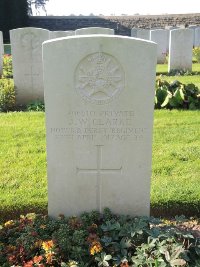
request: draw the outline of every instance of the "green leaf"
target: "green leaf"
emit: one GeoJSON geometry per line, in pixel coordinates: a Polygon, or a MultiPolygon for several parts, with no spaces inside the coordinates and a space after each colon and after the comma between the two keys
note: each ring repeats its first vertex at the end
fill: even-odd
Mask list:
{"type": "Polygon", "coordinates": [[[169,99],[169,102],[170,106],[175,108],[179,107],[179,102],[175,97],[171,97],[173,98],[169,99]]]}
{"type": "Polygon", "coordinates": [[[183,91],[179,88],[175,91],[174,96],[175,97],[177,102],[179,103],[177,104],[182,104],[184,99],[184,96],[183,91]],[[182,99],[182,95],[183,93],[183,97],[182,99]],[[181,92],[182,91],[182,94],[181,92]]]}
{"type": "Polygon", "coordinates": [[[104,258],[104,260],[108,261],[108,260],[112,259],[112,256],[110,255],[106,255],[104,258]]]}
{"type": "Polygon", "coordinates": [[[161,105],[161,107],[164,107],[169,103],[170,97],[171,96],[167,95],[164,101],[161,105]]]}
{"type": "Polygon", "coordinates": [[[162,103],[163,103],[166,98],[167,94],[168,96],[168,91],[165,89],[158,88],[156,91],[156,94],[157,102],[161,104],[162,103]]]}

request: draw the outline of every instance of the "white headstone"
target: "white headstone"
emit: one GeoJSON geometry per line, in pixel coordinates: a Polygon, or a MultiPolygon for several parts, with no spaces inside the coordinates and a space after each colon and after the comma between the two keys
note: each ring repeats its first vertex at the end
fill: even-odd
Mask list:
{"type": "Polygon", "coordinates": [[[152,133],[155,85],[156,44],[150,42],[128,37],[100,35],[82,36],[70,37],[44,43],[43,48],[45,99],[47,143],[48,179],[48,211],[51,216],[56,216],[61,213],[67,215],[79,214],[84,211],[98,210],[101,212],[104,207],[108,207],[114,212],[124,214],[149,215],[150,205],[150,186],[152,147],[152,133]],[[145,103],[145,107],[140,103],[145,103]]]}
{"type": "Polygon", "coordinates": [[[4,48],[3,39],[3,35],[1,31],[0,32],[0,75],[2,75],[3,71],[3,62],[4,48]]]}
{"type": "Polygon", "coordinates": [[[138,28],[132,28],[131,31],[131,37],[137,37],[137,34],[138,28]]]}
{"type": "Polygon", "coordinates": [[[23,28],[15,29],[10,31],[10,36],[12,53],[13,65],[13,71],[14,81],[16,89],[16,100],[17,104],[26,104],[31,101],[38,100],[44,101],[43,73],[42,60],[42,43],[49,39],[49,31],[44,29],[28,27],[29,28],[23,28]]]}
{"type": "Polygon", "coordinates": [[[195,38],[194,45],[196,47],[200,47],[200,27],[196,27],[198,28],[195,28],[195,33],[194,31],[195,37],[194,40],[195,38]]]}
{"type": "Polygon", "coordinates": [[[187,27],[193,31],[193,46],[195,46],[195,29],[199,26],[195,25],[190,25],[187,27]]]}
{"type": "Polygon", "coordinates": [[[191,71],[192,69],[192,58],[193,38],[193,30],[189,29],[176,29],[178,30],[174,30],[170,31],[170,37],[169,52],[168,69],[169,73],[172,70],[187,70],[191,71]]]}
{"type": "Polygon", "coordinates": [[[165,63],[169,44],[168,40],[169,32],[170,31],[162,29],[158,29],[156,30],[151,30],[150,33],[150,40],[156,43],[157,43],[158,47],[157,48],[157,63],[165,63]]]}
{"type": "Polygon", "coordinates": [[[75,35],[75,31],[50,31],[49,35],[50,33],[50,38],[49,39],[59,38],[64,37],[71,36],[75,35]]]}
{"type": "Polygon", "coordinates": [[[150,40],[150,30],[146,29],[138,29],[137,32],[137,36],[136,37],[141,39],[150,40]]]}
{"type": "Polygon", "coordinates": [[[75,35],[81,35],[96,34],[103,34],[114,35],[114,29],[107,28],[97,27],[89,27],[87,28],[83,28],[75,30],[75,35]]]}

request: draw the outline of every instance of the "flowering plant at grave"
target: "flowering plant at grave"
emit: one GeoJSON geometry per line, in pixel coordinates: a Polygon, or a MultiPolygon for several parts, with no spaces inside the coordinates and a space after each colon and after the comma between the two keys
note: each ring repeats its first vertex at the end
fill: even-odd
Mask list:
{"type": "Polygon", "coordinates": [[[0,267],[48,267],[52,266],[71,267],[119,266],[121,267],[138,266],[142,267],[151,266],[198,266],[199,262],[199,255],[200,239],[186,230],[187,226],[184,229],[185,218],[177,218],[178,221],[167,221],[144,217],[117,216],[112,214],[108,209],[105,209],[102,215],[95,211],[83,214],[79,217],[72,217],[66,218],[61,215],[57,220],[41,215],[29,214],[25,216],[21,216],[19,220],[10,220],[4,223],[0,228],[0,267]]]}
{"type": "Polygon", "coordinates": [[[13,78],[12,63],[12,56],[9,54],[5,54],[3,57],[3,71],[2,78],[6,79],[7,78],[13,78]]]}

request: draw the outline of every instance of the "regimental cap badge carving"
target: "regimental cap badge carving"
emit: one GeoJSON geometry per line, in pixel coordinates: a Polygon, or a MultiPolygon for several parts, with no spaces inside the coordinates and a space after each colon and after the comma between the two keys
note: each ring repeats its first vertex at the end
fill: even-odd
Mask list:
{"type": "Polygon", "coordinates": [[[97,52],[87,56],[82,60],[81,60],[76,69],[75,76],[75,84],[77,92],[86,100],[92,103],[97,104],[104,104],[109,102],[115,98],[124,88],[125,81],[124,72],[121,65],[116,58],[106,53],[102,52],[97,52]]]}

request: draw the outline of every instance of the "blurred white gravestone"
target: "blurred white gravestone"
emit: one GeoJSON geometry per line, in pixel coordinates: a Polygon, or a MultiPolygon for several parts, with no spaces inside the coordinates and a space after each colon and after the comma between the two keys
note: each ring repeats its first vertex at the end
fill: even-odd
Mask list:
{"type": "Polygon", "coordinates": [[[168,50],[169,44],[169,32],[168,30],[160,29],[150,30],[150,40],[156,43],[157,43],[158,47],[157,48],[157,63],[161,63],[159,64],[165,63],[166,59],[166,55],[168,50]]]}
{"type": "Polygon", "coordinates": [[[193,30],[189,29],[178,29],[170,31],[169,57],[168,64],[168,72],[172,71],[173,70],[185,70],[191,71],[192,69],[192,58],[193,38],[193,30]]]}
{"type": "Polygon", "coordinates": [[[147,40],[150,40],[150,30],[146,29],[138,29],[137,32],[137,36],[135,37],[147,40]]]}
{"type": "Polygon", "coordinates": [[[71,36],[75,35],[75,31],[50,31],[49,35],[50,33],[50,38],[49,39],[59,38],[64,37],[71,36]]]}
{"type": "Polygon", "coordinates": [[[0,30],[0,75],[2,75],[3,71],[3,61],[4,49],[3,38],[3,34],[0,30]]]}
{"type": "Polygon", "coordinates": [[[13,71],[14,81],[16,89],[16,100],[17,104],[26,104],[32,101],[37,100],[44,101],[43,73],[42,60],[42,43],[49,39],[49,31],[44,29],[28,27],[29,28],[22,28],[11,30],[10,33],[11,46],[13,63],[13,71]]]}
{"type": "Polygon", "coordinates": [[[97,27],[89,27],[87,28],[82,28],[75,30],[75,35],[81,35],[96,34],[103,34],[114,35],[114,29],[107,28],[97,27]]]}
{"type": "Polygon", "coordinates": [[[137,34],[138,28],[132,28],[131,31],[131,37],[137,37],[137,34]]]}
{"type": "Polygon", "coordinates": [[[195,28],[194,35],[195,33],[195,37],[194,40],[195,38],[194,45],[196,47],[200,47],[200,27],[196,27],[198,28],[195,28]]]}
{"type": "Polygon", "coordinates": [[[150,188],[152,145],[152,133],[154,102],[156,55],[156,47],[155,43],[127,37],[100,35],[89,35],[64,38],[59,40],[44,42],[43,47],[44,77],[47,144],[48,179],[48,207],[49,215],[56,216],[61,213],[67,215],[79,214],[85,211],[97,210],[101,212],[104,207],[108,207],[114,212],[122,214],[141,215],[149,215],[150,209],[150,188]],[[145,107],[140,103],[145,103],[145,107]]]}
{"type": "Polygon", "coordinates": [[[195,29],[199,26],[195,25],[190,25],[189,24],[188,29],[191,29],[193,32],[193,46],[195,46],[195,29]]]}

